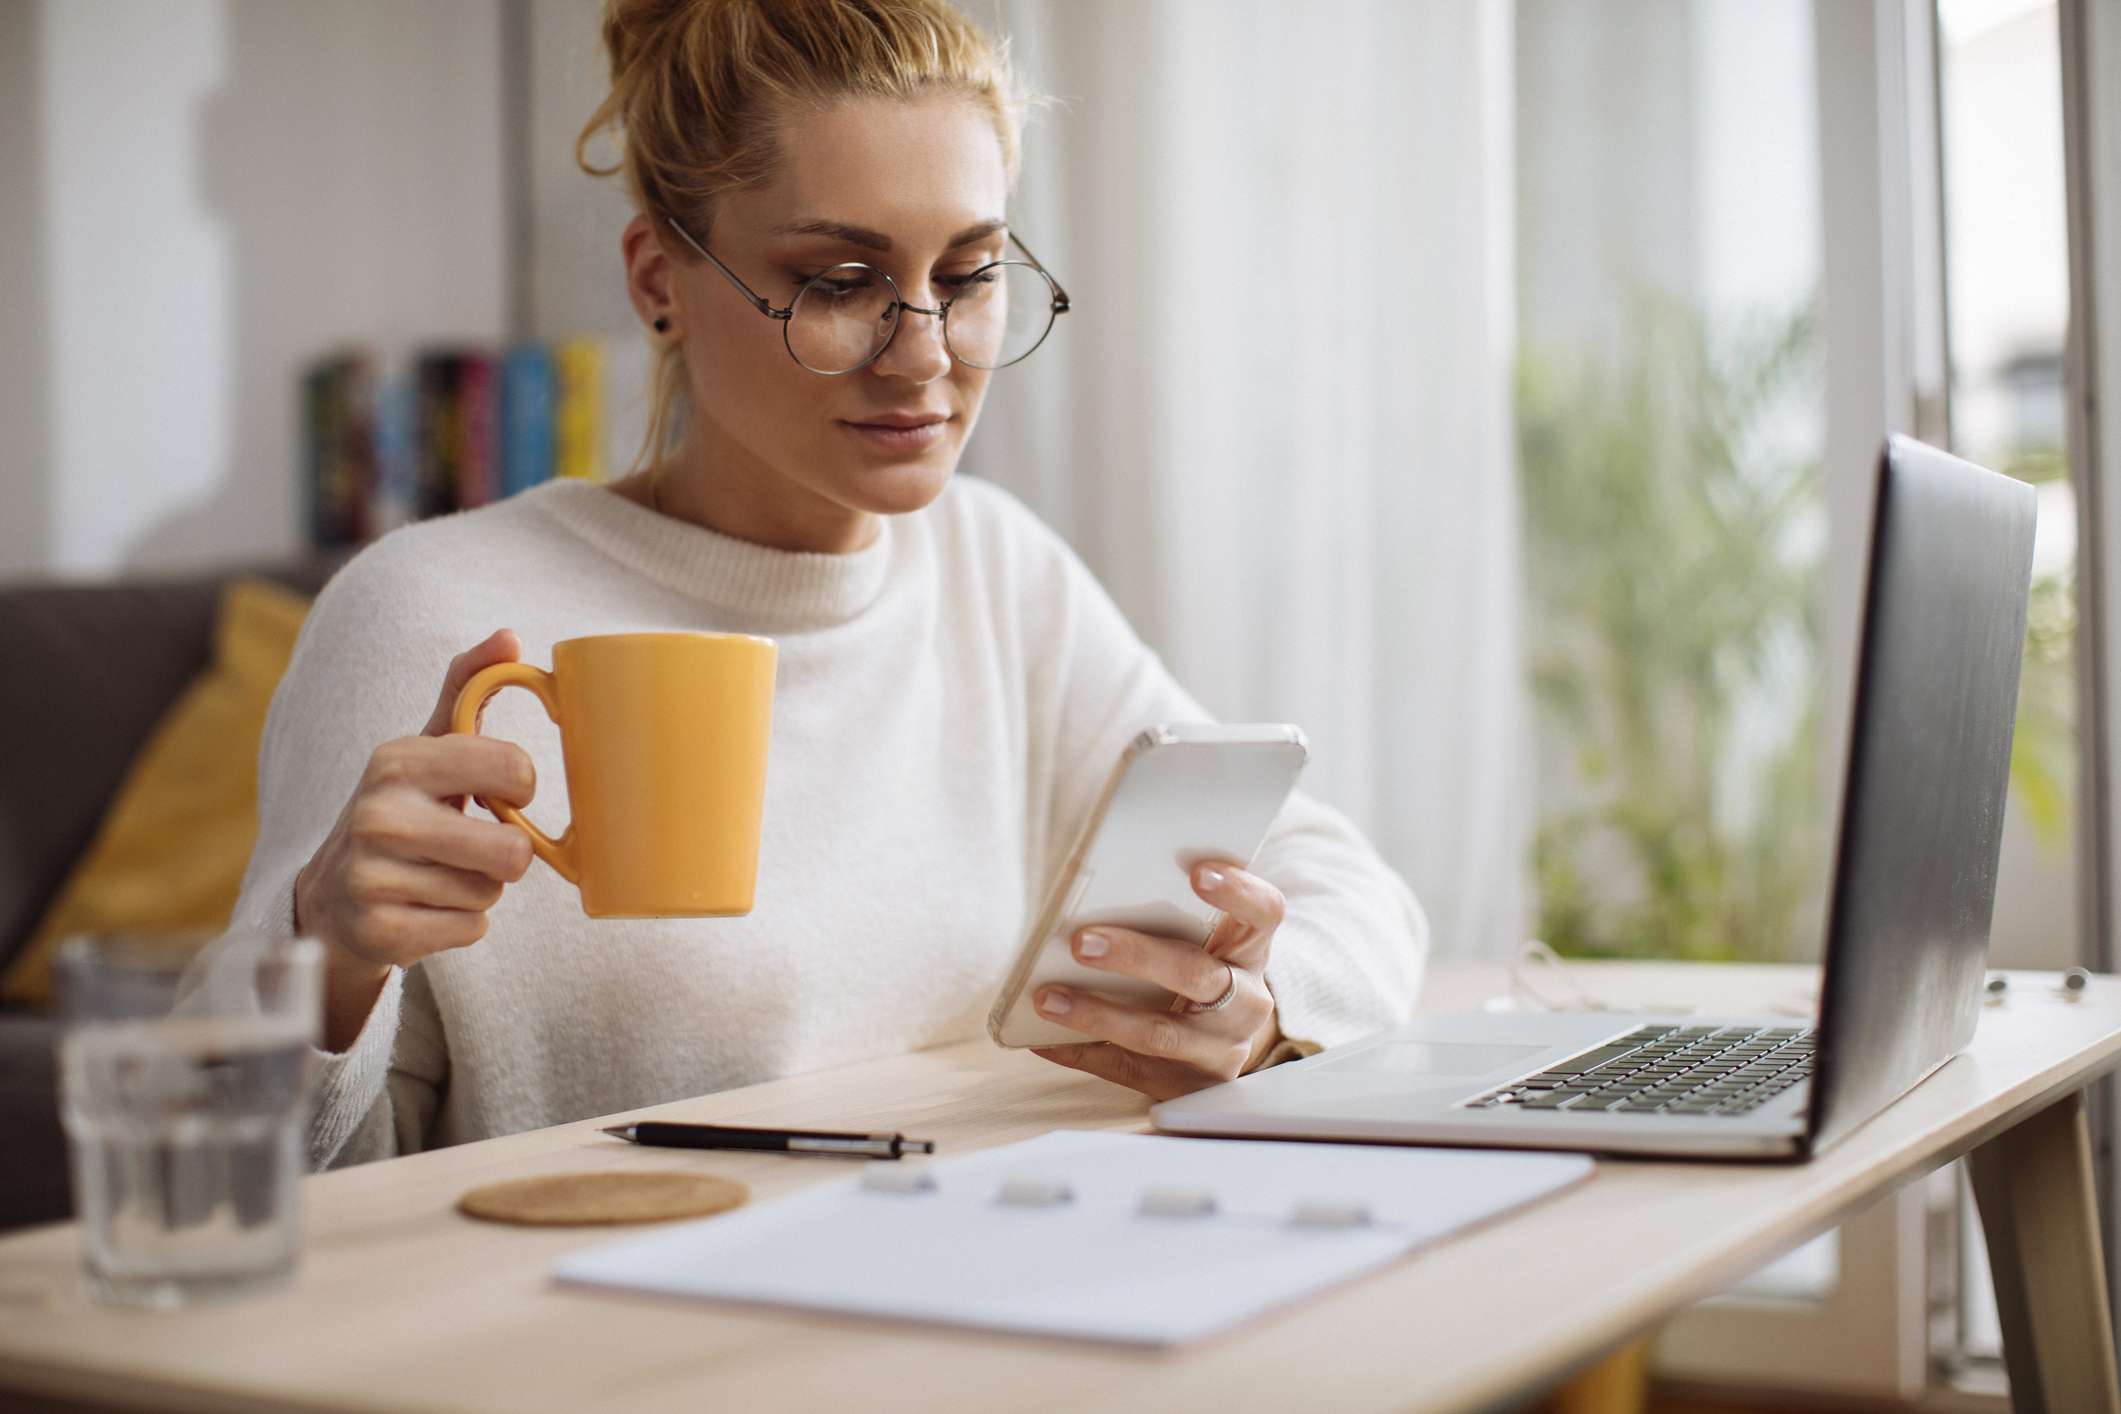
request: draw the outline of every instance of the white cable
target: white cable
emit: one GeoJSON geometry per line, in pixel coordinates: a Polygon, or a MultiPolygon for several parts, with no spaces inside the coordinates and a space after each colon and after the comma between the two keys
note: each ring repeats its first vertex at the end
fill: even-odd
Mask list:
{"type": "MultiPolygon", "coordinates": [[[[1508,966],[1510,995],[1491,999],[1486,1010],[1529,1010],[1563,1012],[1621,1012],[1684,1016],[1700,1009],[1693,1003],[1619,1003],[1595,994],[1584,980],[1581,972],[1540,939],[1527,939],[1508,966]],[[1531,973],[1542,970],[1551,975],[1545,992],[1534,982],[1531,973]],[[1558,1000],[1551,993],[1564,988],[1567,995],[1558,1000]]],[[[1816,989],[1804,989],[1784,994],[1766,1008],[1778,1014],[1811,1019],[1818,1013],[1816,989]]]]}

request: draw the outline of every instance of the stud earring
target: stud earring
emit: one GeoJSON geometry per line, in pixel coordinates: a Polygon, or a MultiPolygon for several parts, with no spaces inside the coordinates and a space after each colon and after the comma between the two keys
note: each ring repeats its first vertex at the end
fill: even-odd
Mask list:
{"type": "Polygon", "coordinates": [[[653,328],[658,333],[663,333],[668,331],[669,327],[669,321],[666,317],[658,316],[653,320],[653,328]]]}

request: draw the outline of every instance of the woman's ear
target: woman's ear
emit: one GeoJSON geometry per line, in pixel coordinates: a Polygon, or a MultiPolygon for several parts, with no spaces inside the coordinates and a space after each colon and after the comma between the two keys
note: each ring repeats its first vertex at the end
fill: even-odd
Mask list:
{"type": "Polygon", "coordinates": [[[660,333],[677,322],[680,312],[677,299],[674,264],[664,251],[657,228],[645,215],[636,215],[625,227],[621,240],[629,297],[639,317],[660,333]]]}

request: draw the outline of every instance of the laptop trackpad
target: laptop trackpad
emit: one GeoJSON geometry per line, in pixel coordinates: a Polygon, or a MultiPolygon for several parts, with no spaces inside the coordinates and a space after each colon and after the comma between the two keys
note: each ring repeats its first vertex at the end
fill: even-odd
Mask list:
{"type": "Polygon", "coordinates": [[[1552,1047],[1471,1043],[1387,1042],[1319,1063],[1314,1069],[1333,1069],[1455,1076],[1475,1075],[1509,1066],[1519,1066],[1552,1047]]]}

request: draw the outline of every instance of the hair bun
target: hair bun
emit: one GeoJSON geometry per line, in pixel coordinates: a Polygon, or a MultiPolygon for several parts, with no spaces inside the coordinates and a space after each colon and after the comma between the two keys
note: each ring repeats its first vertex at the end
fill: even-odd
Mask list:
{"type": "Polygon", "coordinates": [[[610,61],[613,83],[643,55],[657,50],[687,10],[700,0],[605,0],[602,34],[610,61]]]}

